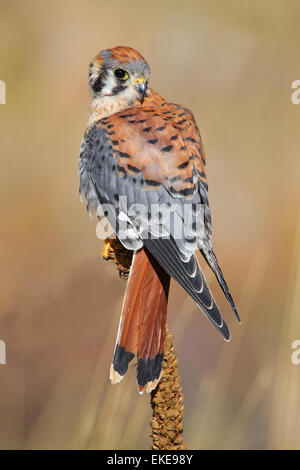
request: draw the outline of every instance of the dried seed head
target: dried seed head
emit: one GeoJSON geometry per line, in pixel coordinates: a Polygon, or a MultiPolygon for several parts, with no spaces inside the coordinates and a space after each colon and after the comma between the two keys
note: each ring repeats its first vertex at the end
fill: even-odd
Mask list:
{"type": "Polygon", "coordinates": [[[178,369],[178,361],[175,355],[175,349],[173,345],[173,340],[172,335],[167,328],[165,347],[165,352],[161,379],[157,387],[151,394],[151,402],[153,413],[151,422],[152,432],[152,449],[157,450],[185,450],[186,446],[183,441],[183,396],[178,369]]]}

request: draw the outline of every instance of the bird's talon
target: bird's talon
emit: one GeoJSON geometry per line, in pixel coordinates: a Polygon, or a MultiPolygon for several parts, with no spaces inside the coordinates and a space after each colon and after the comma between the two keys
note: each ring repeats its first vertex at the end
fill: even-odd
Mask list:
{"type": "Polygon", "coordinates": [[[113,242],[114,241],[108,238],[104,240],[104,243],[102,249],[102,257],[106,260],[110,260],[111,258],[111,247],[113,242]]]}

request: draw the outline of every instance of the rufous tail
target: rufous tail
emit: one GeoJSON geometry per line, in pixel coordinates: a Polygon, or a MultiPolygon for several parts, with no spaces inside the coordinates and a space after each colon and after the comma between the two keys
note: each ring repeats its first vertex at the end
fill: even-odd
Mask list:
{"type": "Polygon", "coordinates": [[[137,381],[139,392],[143,393],[145,389],[149,393],[155,388],[160,378],[164,353],[167,307],[170,277],[158,263],[151,253],[143,247],[135,253],[133,258],[123,304],[115,350],[110,372],[110,379],[113,384],[119,382],[127,372],[130,361],[137,355],[137,381]]]}

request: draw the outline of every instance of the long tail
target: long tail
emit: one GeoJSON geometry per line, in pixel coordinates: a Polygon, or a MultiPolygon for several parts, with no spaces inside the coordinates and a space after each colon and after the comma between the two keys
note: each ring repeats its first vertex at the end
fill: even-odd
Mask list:
{"type": "Polygon", "coordinates": [[[133,259],[123,304],[115,350],[110,372],[110,379],[113,384],[119,382],[127,372],[129,364],[136,354],[138,359],[137,368],[137,380],[139,392],[143,393],[145,389],[148,393],[155,388],[160,378],[164,351],[167,305],[170,281],[170,277],[147,249],[143,248],[135,253],[133,259]]]}
{"type": "Polygon", "coordinates": [[[222,271],[215,254],[213,250],[211,249],[200,249],[201,252],[210,267],[214,273],[223,292],[226,298],[230,304],[236,316],[237,320],[241,323],[241,321],[236,308],[232,297],[226,282],[222,271]]]}

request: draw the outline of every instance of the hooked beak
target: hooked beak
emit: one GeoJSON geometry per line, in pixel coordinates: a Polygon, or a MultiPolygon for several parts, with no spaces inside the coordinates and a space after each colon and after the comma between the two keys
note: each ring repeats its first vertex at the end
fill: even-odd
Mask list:
{"type": "Polygon", "coordinates": [[[139,93],[140,95],[140,99],[141,103],[143,102],[147,89],[147,83],[145,78],[144,77],[140,77],[136,79],[133,81],[134,86],[139,93]]]}

